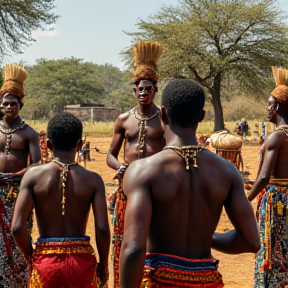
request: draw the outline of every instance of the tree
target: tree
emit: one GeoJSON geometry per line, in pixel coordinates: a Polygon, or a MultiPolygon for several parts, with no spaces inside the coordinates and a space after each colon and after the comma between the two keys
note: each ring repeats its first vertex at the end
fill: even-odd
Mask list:
{"type": "Polygon", "coordinates": [[[104,86],[100,80],[96,65],[88,62],[83,63],[81,59],[69,58],[70,59],[54,60],[47,60],[43,59],[37,60],[37,64],[31,67],[26,68],[29,76],[25,84],[25,91],[26,95],[25,100],[25,104],[21,112],[21,114],[27,119],[40,118],[47,118],[62,111],[65,105],[77,104],[84,105],[82,104],[91,105],[100,104],[105,99],[104,86]]]}
{"type": "Polygon", "coordinates": [[[0,58],[6,55],[9,55],[11,51],[17,53],[21,53],[24,46],[28,46],[29,42],[34,41],[31,35],[31,31],[38,29],[42,29],[45,25],[52,25],[57,19],[59,17],[52,12],[54,0],[0,0],[0,58]]]}
{"type": "MultiPolygon", "coordinates": [[[[179,0],[179,5],[175,7],[163,5],[157,14],[150,16],[148,21],[140,20],[137,24],[139,31],[132,33],[126,33],[136,42],[140,40],[157,41],[165,47],[160,60],[159,70],[160,78],[168,79],[181,77],[194,79],[205,88],[209,95],[215,111],[215,122],[214,131],[224,129],[223,111],[220,98],[235,90],[234,92],[249,95],[249,97],[258,97],[270,88],[272,89],[272,81],[271,65],[287,65],[288,45],[288,27],[285,16],[280,13],[279,8],[275,5],[276,1],[268,0],[179,0]]],[[[123,52],[127,56],[132,54],[130,49],[123,52]]]]}

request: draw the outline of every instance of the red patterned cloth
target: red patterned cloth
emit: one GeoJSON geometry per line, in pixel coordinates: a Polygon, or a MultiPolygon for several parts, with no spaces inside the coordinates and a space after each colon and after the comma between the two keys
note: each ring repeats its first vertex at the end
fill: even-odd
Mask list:
{"type": "Polygon", "coordinates": [[[37,240],[32,259],[32,266],[30,270],[29,285],[30,288],[67,288],[92,288],[97,287],[96,282],[97,282],[96,269],[97,264],[94,250],[89,242],[89,237],[85,236],[86,237],[68,238],[41,238],[37,240]]]}
{"type": "Polygon", "coordinates": [[[154,288],[177,287],[210,288],[220,288],[224,287],[221,274],[218,271],[218,260],[214,259],[213,257],[204,259],[188,259],[172,255],[153,253],[147,253],[145,261],[144,274],[140,288],[154,288]]]}

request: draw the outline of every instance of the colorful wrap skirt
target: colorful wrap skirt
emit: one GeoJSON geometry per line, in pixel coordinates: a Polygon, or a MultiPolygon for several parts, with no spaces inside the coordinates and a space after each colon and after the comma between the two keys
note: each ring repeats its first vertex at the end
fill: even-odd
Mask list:
{"type": "MultiPolygon", "coordinates": [[[[28,283],[28,267],[25,259],[21,251],[15,243],[11,233],[11,224],[16,200],[18,196],[20,183],[22,178],[18,176],[6,181],[0,181],[0,288],[18,288],[27,287],[28,283]]],[[[31,234],[33,222],[32,211],[27,223],[27,227],[29,235],[31,234]]]]}
{"type": "Polygon", "coordinates": [[[220,262],[212,257],[210,258],[196,260],[194,259],[187,259],[176,256],[156,253],[147,253],[145,261],[144,274],[140,288],[144,288],[148,287],[153,288],[175,287],[216,288],[224,287],[221,274],[218,271],[218,263],[220,262]]]}
{"type": "Polygon", "coordinates": [[[288,204],[288,179],[276,179],[272,178],[268,186],[263,190],[258,199],[258,204],[257,217],[261,243],[261,247],[256,256],[256,263],[254,273],[255,279],[254,288],[277,288],[288,287],[288,204]]]}
{"type": "Polygon", "coordinates": [[[94,250],[90,243],[90,237],[86,236],[82,237],[52,238],[39,238],[36,243],[32,258],[32,263],[30,268],[29,287],[34,288],[59,288],[80,288],[78,287],[85,288],[97,287],[97,281],[96,268],[97,264],[94,250]]]}
{"type": "Polygon", "coordinates": [[[116,192],[116,203],[114,211],[114,214],[112,218],[113,233],[112,240],[113,247],[112,251],[112,255],[114,275],[114,288],[119,288],[120,286],[120,278],[119,280],[120,272],[120,252],[124,234],[124,221],[125,213],[126,209],[127,199],[123,191],[122,184],[122,180],[119,180],[119,184],[118,188],[116,192]]]}

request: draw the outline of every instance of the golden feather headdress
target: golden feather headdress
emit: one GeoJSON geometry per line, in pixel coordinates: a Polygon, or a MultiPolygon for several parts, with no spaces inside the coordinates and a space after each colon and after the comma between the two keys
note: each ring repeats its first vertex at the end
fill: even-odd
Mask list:
{"type": "Polygon", "coordinates": [[[288,101],[288,70],[282,68],[278,68],[274,66],[272,66],[272,71],[276,85],[276,87],[271,93],[271,94],[276,100],[280,102],[284,102],[288,101]]]}
{"type": "Polygon", "coordinates": [[[163,50],[163,46],[156,42],[151,42],[139,41],[134,47],[134,59],[135,63],[133,71],[133,81],[134,83],[143,79],[149,79],[156,84],[158,77],[156,73],[157,72],[158,62],[163,50]]]}
{"type": "Polygon", "coordinates": [[[4,67],[2,75],[3,79],[3,84],[0,90],[0,95],[2,96],[8,93],[8,94],[13,95],[19,98],[20,102],[25,95],[24,92],[24,85],[23,87],[24,82],[27,78],[28,75],[26,71],[22,66],[14,64],[8,64],[4,67]]]}

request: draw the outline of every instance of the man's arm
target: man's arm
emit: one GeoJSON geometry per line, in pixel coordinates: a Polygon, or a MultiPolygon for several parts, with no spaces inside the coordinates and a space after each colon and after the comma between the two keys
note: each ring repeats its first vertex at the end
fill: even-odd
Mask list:
{"type": "Polygon", "coordinates": [[[106,282],[109,276],[108,267],[108,260],[110,244],[110,230],[108,222],[108,216],[106,199],[105,192],[105,187],[103,181],[99,175],[97,175],[95,180],[96,182],[95,186],[95,190],[93,199],[92,206],[94,217],[95,232],[96,240],[96,244],[99,256],[99,262],[97,266],[97,273],[99,277],[102,282],[106,282]]]}
{"type": "Polygon", "coordinates": [[[143,167],[143,159],[132,163],[125,173],[123,186],[125,193],[127,196],[127,202],[124,225],[124,237],[121,249],[120,260],[120,282],[122,288],[132,288],[139,287],[142,280],[146,249],[146,243],[149,231],[150,223],[152,215],[152,205],[150,191],[149,176],[143,167]]]}
{"type": "Polygon", "coordinates": [[[118,161],[118,157],[120,149],[121,149],[124,138],[123,123],[122,115],[118,116],[115,122],[113,135],[109,150],[108,151],[106,161],[107,165],[113,169],[118,170],[122,164],[118,161]]]}
{"type": "Polygon", "coordinates": [[[20,191],[15,205],[13,217],[12,222],[12,229],[11,227],[13,237],[16,243],[24,255],[27,261],[30,261],[33,251],[33,249],[31,241],[26,228],[26,222],[33,208],[33,202],[31,184],[31,177],[33,172],[30,170],[24,176],[21,183],[20,187],[20,191]]]}
{"type": "Polygon", "coordinates": [[[37,132],[33,130],[31,132],[31,136],[29,140],[29,149],[30,159],[31,163],[29,164],[38,163],[40,160],[41,162],[41,151],[39,141],[39,136],[37,132]]]}
{"type": "Polygon", "coordinates": [[[249,252],[256,253],[260,248],[260,239],[256,221],[252,207],[245,194],[243,180],[240,174],[235,167],[231,167],[232,184],[227,198],[224,204],[227,214],[235,229],[229,231],[224,233],[219,233],[215,232],[212,240],[211,247],[222,252],[230,254],[235,254],[249,252]]]}
{"type": "Polygon", "coordinates": [[[270,177],[274,169],[278,154],[281,141],[279,141],[279,133],[275,132],[267,139],[266,138],[264,149],[264,156],[263,163],[259,165],[261,165],[261,169],[257,178],[248,196],[249,201],[252,201],[266,186],[269,183],[270,177]]]}

